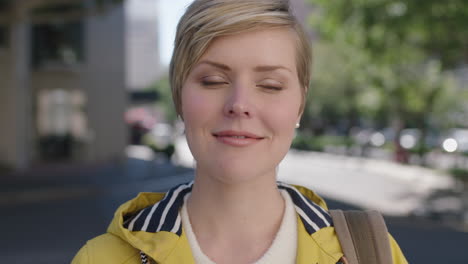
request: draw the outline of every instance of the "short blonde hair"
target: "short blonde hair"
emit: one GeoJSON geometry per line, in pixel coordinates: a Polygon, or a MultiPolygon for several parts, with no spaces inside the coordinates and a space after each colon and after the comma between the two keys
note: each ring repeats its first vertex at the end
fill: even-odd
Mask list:
{"type": "Polygon", "coordinates": [[[288,0],[195,0],[188,8],[178,23],[173,52],[169,70],[169,74],[174,104],[179,115],[182,113],[181,91],[184,83],[193,67],[197,63],[208,47],[212,40],[218,37],[260,29],[288,27],[294,30],[297,36],[296,68],[297,68],[299,82],[302,87],[302,100],[300,112],[303,111],[306,95],[310,80],[311,62],[311,50],[308,38],[301,26],[291,12],[288,0]]]}

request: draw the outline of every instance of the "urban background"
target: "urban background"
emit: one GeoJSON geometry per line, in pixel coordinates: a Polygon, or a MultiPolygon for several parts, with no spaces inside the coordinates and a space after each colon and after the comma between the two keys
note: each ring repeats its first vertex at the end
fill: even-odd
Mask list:
{"type": "MultiPolygon", "coordinates": [[[[0,253],[0,263],[68,263],[86,240],[104,232],[116,207],[141,191],[163,191],[176,184],[193,178],[193,161],[183,135],[183,125],[173,109],[167,71],[177,19],[192,0],[0,0],[0,253]]],[[[380,210],[385,215],[390,231],[399,243],[410,263],[466,263],[468,256],[468,96],[468,2],[464,0],[363,0],[341,1],[319,0],[289,0],[297,18],[307,29],[313,45],[313,77],[304,114],[292,147],[279,169],[279,180],[306,186],[324,196],[332,208],[380,210]]]]}

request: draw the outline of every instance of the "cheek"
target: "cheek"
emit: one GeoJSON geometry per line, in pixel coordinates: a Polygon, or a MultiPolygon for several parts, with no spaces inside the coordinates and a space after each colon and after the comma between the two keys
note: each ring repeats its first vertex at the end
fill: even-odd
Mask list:
{"type": "Polygon", "coordinates": [[[216,112],[215,100],[213,100],[208,96],[202,92],[190,87],[184,87],[182,91],[182,116],[187,130],[189,130],[203,126],[203,124],[210,120],[210,115],[216,112]]]}
{"type": "Polygon", "coordinates": [[[293,138],[292,137],[294,134],[296,124],[297,120],[298,117],[297,112],[288,111],[288,113],[283,112],[279,111],[274,111],[276,112],[274,116],[276,117],[274,122],[275,122],[276,131],[284,136],[293,138]]]}
{"type": "Polygon", "coordinates": [[[295,134],[295,127],[297,120],[297,112],[291,111],[292,110],[285,111],[277,108],[270,113],[271,118],[269,124],[270,128],[273,133],[273,142],[275,142],[271,147],[278,148],[279,152],[287,151],[290,146],[295,134]]]}
{"type": "Polygon", "coordinates": [[[293,97],[283,100],[274,107],[270,108],[271,113],[269,115],[273,117],[273,121],[275,125],[276,130],[284,134],[289,134],[293,135],[299,118],[299,113],[301,105],[301,100],[296,97],[298,96],[293,96],[293,97]]]}

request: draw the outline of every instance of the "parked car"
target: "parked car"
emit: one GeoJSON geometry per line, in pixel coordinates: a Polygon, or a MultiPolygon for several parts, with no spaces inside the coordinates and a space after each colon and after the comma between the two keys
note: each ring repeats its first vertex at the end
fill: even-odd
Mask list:
{"type": "Polygon", "coordinates": [[[455,151],[464,153],[468,153],[468,129],[458,128],[454,128],[449,131],[443,139],[442,142],[442,146],[441,146],[445,151],[450,152],[455,152],[455,151]]]}
{"type": "Polygon", "coordinates": [[[175,135],[173,127],[169,124],[165,123],[157,123],[152,127],[150,131],[143,136],[143,143],[148,146],[156,153],[164,153],[169,159],[174,152],[174,145],[175,135]]]}

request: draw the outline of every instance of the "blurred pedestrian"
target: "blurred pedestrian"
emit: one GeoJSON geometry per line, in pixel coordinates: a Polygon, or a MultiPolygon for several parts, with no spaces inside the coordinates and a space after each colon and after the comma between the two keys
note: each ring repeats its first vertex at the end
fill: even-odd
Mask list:
{"type": "MultiPolygon", "coordinates": [[[[106,234],[89,241],[76,256],[73,263],[298,263],[336,263],[342,260],[343,254],[324,201],[312,191],[302,187],[297,187],[276,181],[277,167],[288,151],[303,112],[310,76],[311,51],[306,35],[291,13],[288,2],[283,0],[195,0],[187,9],[178,26],[170,69],[170,76],[174,102],[178,113],[184,121],[187,140],[196,162],[195,181],[177,186],[165,193],[144,193],[119,208],[106,234]]],[[[407,263],[395,241],[390,239],[395,263],[407,263]]]]}

